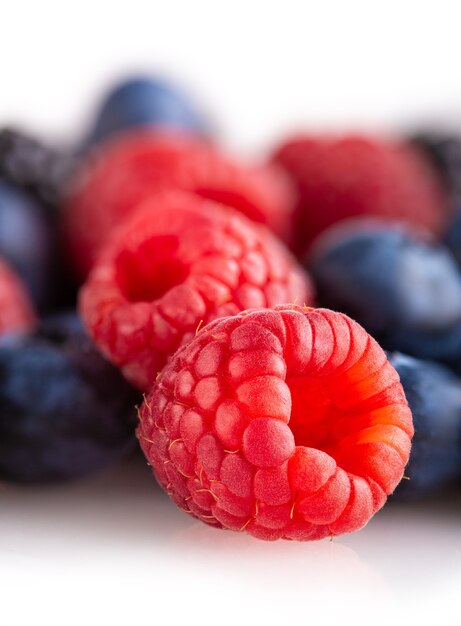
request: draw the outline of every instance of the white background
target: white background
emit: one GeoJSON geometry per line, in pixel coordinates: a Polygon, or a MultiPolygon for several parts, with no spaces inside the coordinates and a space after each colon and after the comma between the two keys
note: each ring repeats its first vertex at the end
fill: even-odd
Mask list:
{"type": "MultiPolygon", "coordinates": [[[[349,127],[397,131],[416,126],[419,121],[441,119],[461,125],[461,6],[458,2],[364,1],[199,1],[61,2],[0,1],[0,122],[20,122],[38,133],[71,142],[83,133],[102,88],[121,72],[152,69],[181,81],[208,110],[229,150],[263,155],[285,133],[298,127],[312,128],[349,127]]],[[[175,508],[159,490],[142,462],[133,460],[116,470],[74,485],[35,489],[5,487],[0,494],[0,624],[60,624],[263,624],[424,624],[448,626],[461,624],[461,489],[422,504],[386,507],[362,532],[330,542],[266,544],[242,535],[216,531],[194,522],[175,508]]]]}

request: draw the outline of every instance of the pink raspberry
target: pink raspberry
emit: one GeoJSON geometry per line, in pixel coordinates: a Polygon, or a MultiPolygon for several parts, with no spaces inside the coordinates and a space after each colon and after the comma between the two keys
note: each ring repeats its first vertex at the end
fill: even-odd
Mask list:
{"type": "Polygon", "coordinates": [[[297,211],[300,223],[297,246],[300,252],[304,252],[317,235],[336,222],[359,216],[373,216],[393,220],[399,219],[418,226],[422,226],[437,234],[443,229],[447,219],[447,200],[434,171],[418,151],[410,146],[366,137],[356,136],[335,137],[300,135],[284,143],[277,149],[273,160],[285,169],[297,187],[299,195],[297,211]]]}
{"type": "Polygon", "coordinates": [[[312,290],[310,280],[286,249],[269,231],[253,223],[234,210],[194,195],[170,190],[151,198],[122,227],[91,273],[81,292],[80,307],[83,318],[95,341],[106,356],[120,367],[128,380],[143,390],[149,389],[168,358],[179,346],[193,336],[200,324],[252,307],[271,306],[284,302],[312,303],[312,290]]]}
{"type": "Polygon", "coordinates": [[[20,279],[10,267],[0,258],[0,334],[11,331],[18,331],[27,330],[33,326],[36,320],[32,304],[24,287],[20,279]]]}
{"type": "Polygon", "coordinates": [[[139,411],[138,439],[159,483],[180,508],[214,527],[247,532],[257,538],[311,540],[359,530],[381,508],[402,477],[409,455],[413,430],[411,414],[398,375],[377,343],[355,322],[343,314],[326,310],[284,305],[274,308],[248,311],[211,322],[169,360],[139,411]]]}
{"type": "Polygon", "coordinates": [[[166,189],[177,189],[191,192],[236,208],[252,220],[265,224],[283,239],[290,240],[294,202],[294,192],[286,175],[274,166],[243,167],[222,154],[215,148],[196,137],[180,134],[144,131],[122,134],[106,142],[84,163],[72,186],[64,215],[64,233],[75,267],[83,277],[91,268],[94,263],[97,253],[115,227],[131,214],[138,204],[154,193],[166,189]]]}

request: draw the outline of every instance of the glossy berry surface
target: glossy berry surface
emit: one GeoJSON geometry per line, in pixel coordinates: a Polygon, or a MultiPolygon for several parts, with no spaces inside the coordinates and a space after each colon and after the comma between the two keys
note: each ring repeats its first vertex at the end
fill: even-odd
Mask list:
{"type": "Polygon", "coordinates": [[[461,380],[445,367],[430,361],[423,361],[398,353],[389,354],[389,360],[397,371],[412,413],[415,430],[409,464],[405,471],[410,480],[401,482],[396,492],[396,497],[407,498],[419,497],[447,486],[461,476],[461,380]]]}
{"type": "Polygon", "coordinates": [[[354,318],[388,349],[403,351],[419,357],[452,362],[458,361],[461,357],[461,277],[453,258],[443,246],[427,243],[405,230],[371,222],[357,222],[346,227],[333,227],[321,238],[313,249],[308,264],[318,290],[319,302],[323,305],[346,313],[354,318]]]}
{"type": "Polygon", "coordinates": [[[64,232],[70,255],[77,270],[84,276],[91,268],[102,245],[106,242],[114,228],[130,215],[139,203],[154,193],[167,189],[181,189],[217,201],[237,209],[251,219],[266,225],[283,238],[288,238],[292,227],[291,221],[293,205],[292,189],[287,180],[277,169],[263,167],[244,167],[235,163],[204,142],[191,136],[174,134],[140,132],[121,136],[105,143],[87,159],[71,187],[64,217],[64,232]]]}
{"type": "Polygon", "coordinates": [[[397,374],[380,347],[357,323],[342,314],[326,310],[284,305],[276,308],[247,311],[211,322],[170,359],[139,411],[138,438],[160,484],[180,508],[214,527],[247,532],[257,538],[311,540],[359,530],[381,508],[400,480],[409,455],[413,429],[411,415],[397,374]]]}
{"type": "Polygon", "coordinates": [[[80,308],[86,325],[99,347],[109,359],[120,367],[128,380],[143,390],[148,390],[169,356],[184,342],[193,336],[200,324],[252,307],[270,306],[285,302],[311,303],[313,296],[310,279],[280,242],[269,232],[233,210],[191,194],[174,191],[161,194],[148,200],[119,231],[92,271],[81,292],[80,308]]]}
{"type": "Polygon", "coordinates": [[[28,194],[17,187],[0,179],[0,254],[15,270],[25,284],[36,306],[40,309],[46,305],[52,291],[51,278],[54,249],[53,233],[50,225],[43,212],[43,208],[28,194]]]}
{"type": "Polygon", "coordinates": [[[342,138],[301,135],[281,145],[274,155],[274,161],[284,167],[296,184],[299,194],[298,210],[300,226],[298,246],[301,251],[305,250],[316,236],[333,224],[349,218],[361,216],[374,216],[386,219],[400,219],[425,227],[439,234],[447,221],[446,199],[437,176],[421,153],[410,146],[359,136],[347,136],[342,138]]]}
{"type": "Polygon", "coordinates": [[[91,132],[87,144],[94,144],[118,132],[138,127],[165,127],[184,129],[203,134],[205,133],[207,126],[205,119],[196,109],[187,95],[174,85],[161,79],[148,76],[136,76],[122,81],[107,93],[101,103],[91,132]]]}
{"type": "Polygon", "coordinates": [[[78,478],[114,464],[133,447],[134,409],[137,396],[114,368],[100,356],[74,314],[44,321],[36,333],[4,336],[0,341],[0,479],[33,483],[57,481],[78,478]]]}

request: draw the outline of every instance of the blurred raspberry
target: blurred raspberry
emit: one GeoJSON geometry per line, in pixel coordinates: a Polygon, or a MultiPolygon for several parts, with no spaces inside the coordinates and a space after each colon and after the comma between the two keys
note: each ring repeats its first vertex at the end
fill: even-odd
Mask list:
{"type": "Polygon", "coordinates": [[[316,236],[332,224],[356,216],[378,216],[383,218],[404,220],[427,228],[439,235],[447,220],[447,201],[436,174],[419,150],[409,146],[358,136],[348,136],[341,138],[332,138],[301,135],[282,144],[275,152],[273,161],[283,166],[292,178],[299,191],[298,213],[300,225],[297,247],[302,254],[316,236]]]}
{"type": "Polygon", "coordinates": [[[75,267],[83,277],[91,268],[100,247],[108,238],[113,229],[132,213],[138,203],[154,193],[166,189],[178,189],[193,192],[201,196],[236,208],[252,220],[265,224],[283,239],[289,240],[292,226],[293,190],[285,175],[273,167],[243,167],[229,159],[205,142],[192,135],[139,131],[121,135],[105,142],[88,158],[72,186],[64,216],[65,235],[75,267]]]}
{"type": "Polygon", "coordinates": [[[35,315],[28,295],[20,279],[6,263],[0,259],[0,334],[11,331],[27,330],[33,326],[35,322],[35,315]]]}
{"type": "Polygon", "coordinates": [[[169,356],[185,341],[193,336],[199,324],[252,307],[269,306],[285,302],[311,303],[313,296],[310,280],[286,249],[270,232],[248,220],[242,215],[217,203],[178,191],[169,191],[151,198],[122,226],[92,271],[82,290],[80,302],[82,315],[91,334],[106,356],[120,367],[128,380],[142,389],[149,389],[169,356]]]}

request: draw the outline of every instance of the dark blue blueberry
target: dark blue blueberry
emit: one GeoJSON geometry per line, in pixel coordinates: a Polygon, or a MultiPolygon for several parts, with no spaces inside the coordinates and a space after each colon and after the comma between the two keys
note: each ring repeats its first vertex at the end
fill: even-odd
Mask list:
{"type": "Polygon", "coordinates": [[[354,228],[334,227],[319,241],[312,254],[308,264],[317,287],[319,303],[324,306],[345,312],[361,324],[386,348],[412,354],[419,357],[440,360],[453,365],[461,362],[461,276],[449,251],[440,245],[432,245],[418,239],[402,229],[369,222],[356,223],[354,228]]]}
{"type": "Polygon", "coordinates": [[[403,498],[417,497],[446,486],[458,479],[461,475],[461,380],[447,368],[433,362],[416,359],[400,353],[389,354],[389,360],[399,374],[410,407],[412,411],[415,430],[409,464],[404,472],[411,480],[403,480],[396,491],[396,496],[403,498]]]}
{"type": "Polygon", "coordinates": [[[176,87],[160,79],[147,76],[135,76],[116,85],[105,97],[102,102],[87,143],[93,144],[118,132],[135,127],[150,126],[164,126],[183,129],[200,134],[207,134],[207,124],[186,95],[176,87]]]}
{"type": "Polygon", "coordinates": [[[35,334],[3,336],[0,340],[0,479],[32,483],[49,482],[78,478],[114,464],[134,446],[134,435],[136,394],[115,368],[102,358],[84,331],[76,315],[70,314],[46,320],[35,334]]]}
{"type": "Polygon", "coordinates": [[[30,195],[16,187],[0,179],[0,256],[6,259],[17,272],[25,283],[37,308],[42,308],[50,296],[50,275],[52,270],[53,238],[50,225],[40,206],[30,195]]]}
{"type": "Polygon", "coordinates": [[[456,212],[447,229],[444,240],[451,253],[455,259],[459,267],[461,267],[461,202],[458,210],[460,211],[456,212]]]}

